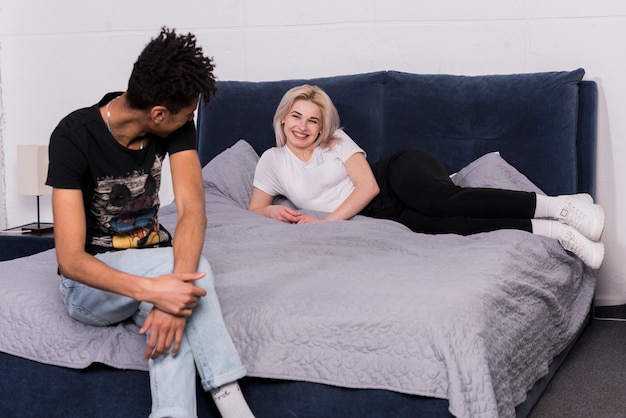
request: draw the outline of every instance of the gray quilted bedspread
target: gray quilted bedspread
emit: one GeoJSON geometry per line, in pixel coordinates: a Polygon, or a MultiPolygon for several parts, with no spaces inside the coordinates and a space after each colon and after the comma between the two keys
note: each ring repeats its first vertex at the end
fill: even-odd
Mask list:
{"type": "MultiPolygon", "coordinates": [[[[458,417],[510,417],[536,380],[547,373],[550,360],[566,346],[581,325],[592,300],[596,277],[555,241],[519,231],[501,231],[470,236],[416,234],[394,222],[358,217],[352,220],[306,225],[288,225],[252,214],[217,193],[207,193],[207,209],[210,224],[206,237],[205,254],[212,266],[225,320],[251,376],[310,381],[354,388],[375,388],[449,399],[451,412],[458,417]]],[[[2,263],[0,273],[0,351],[45,363],[81,369],[96,361],[120,368],[147,370],[143,357],[144,341],[130,322],[103,329],[84,325],[67,318],[59,298],[54,251],[2,263]]],[[[173,229],[176,213],[172,206],[162,209],[161,222],[173,229]]]]}

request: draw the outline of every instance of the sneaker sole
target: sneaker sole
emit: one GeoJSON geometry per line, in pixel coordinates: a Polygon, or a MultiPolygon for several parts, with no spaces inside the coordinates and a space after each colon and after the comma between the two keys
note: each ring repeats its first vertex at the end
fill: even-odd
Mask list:
{"type": "MultiPolygon", "coordinates": [[[[571,240],[564,240],[558,239],[559,242],[565,250],[575,255],[585,264],[591,268],[595,270],[599,269],[604,261],[605,253],[605,245],[601,242],[591,242],[591,254],[586,255],[591,255],[591,259],[587,259],[583,254],[579,255],[574,252],[572,246],[571,248],[569,244],[571,240]]],[[[576,234],[583,235],[576,230],[571,226],[572,230],[571,233],[576,234]]]]}

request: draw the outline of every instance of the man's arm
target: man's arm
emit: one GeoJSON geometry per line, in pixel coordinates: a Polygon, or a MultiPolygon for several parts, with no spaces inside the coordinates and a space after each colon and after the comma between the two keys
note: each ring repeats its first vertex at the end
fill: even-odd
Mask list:
{"type": "MultiPolygon", "coordinates": [[[[170,156],[170,164],[176,205],[178,212],[177,224],[173,239],[174,255],[174,274],[190,274],[196,272],[203,246],[206,224],[204,190],[199,159],[196,150],[187,150],[175,153],[170,156]]],[[[145,354],[145,358],[155,358],[165,352],[173,343],[172,354],[177,352],[181,343],[185,325],[185,318],[161,311],[158,307],[150,312],[140,331],[144,333],[150,330],[150,336],[145,354]]]]}
{"type": "Polygon", "coordinates": [[[204,189],[199,158],[195,150],[188,150],[175,153],[170,156],[170,163],[175,201],[178,213],[177,224],[173,239],[174,253],[174,272],[187,273],[196,272],[198,263],[201,255],[207,223],[205,209],[204,189]]]}
{"type": "Polygon", "coordinates": [[[200,279],[201,274],[173,275],[166,275],[155,278],[147,278],[129,274],[113,269],[84,250],[86,234],[86,221],[81,190],[54,188],[52,198],[53,213],[55,228],[55,245],[59,267],[64,277],[83,283],[92,287],[128,296],[136,300],[150,302],[162,310],[177,315],[187,316],[191,314],[191,307],[195,306],[199,298],[205,294],[204,290],[194,285],[188,281],[200,279]]]}

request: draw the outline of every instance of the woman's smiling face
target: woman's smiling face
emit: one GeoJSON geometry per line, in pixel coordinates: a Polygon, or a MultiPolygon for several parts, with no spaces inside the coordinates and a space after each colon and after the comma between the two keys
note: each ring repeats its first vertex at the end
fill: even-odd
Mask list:
{"type": "Polygon", "coordinates": [[[293,151],[301,153],[307,151],[312,151],[316,144],[316,141],[322,129],[322,114],[320,108],[314,102],[307,100],[296,100],[283,121],[283,128],[286,139],[286,144],[293,151]]]}

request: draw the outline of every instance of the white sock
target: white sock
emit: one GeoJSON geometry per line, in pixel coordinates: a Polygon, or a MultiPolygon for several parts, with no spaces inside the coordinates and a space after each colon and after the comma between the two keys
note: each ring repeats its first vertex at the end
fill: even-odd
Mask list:
{"type": "Polygon", "coordinates": [[[536,201],[535,218],[553,218],[552,214],[557,210],[557,198],[543,195],[539,194],[536,194],[536,201]]]}
{"type": "Polygon", "coordinates": [[[212,390],[210,392],[217,407],[220,413],[223,418],[255,418],[249,407],[243,395],[237,382],[235,381],[212,390]]]}
{"type": "Polygon", "coordinates": [[[531,219],[532,230],[533,234],[541,235],[550,238],[557,239],[561,238],[564,232],[566,225],[560,222],[555,220],[541,219],[531,219]]]}

